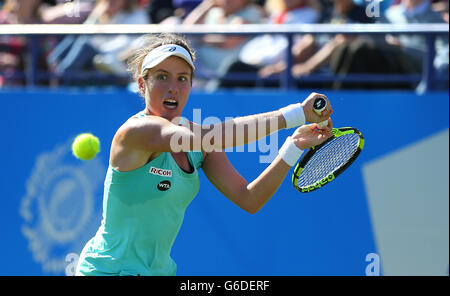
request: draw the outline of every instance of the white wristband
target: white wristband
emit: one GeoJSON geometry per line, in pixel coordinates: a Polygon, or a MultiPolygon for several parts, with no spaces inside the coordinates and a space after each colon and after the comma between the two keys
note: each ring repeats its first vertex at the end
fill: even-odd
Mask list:
{"type": "Polygon", "coordinates": [[[296,127],[303,125],[306,121],[303,108],[300,103],[296,103],[298,104],[292,104],[287,106],[280,109],[285,119],[286,123],[286,129],[288,129],[296,127]]]}
{"type": "Polygon", "coordinates": [[[290,166],[294,166],[299,159],[303,152],[303,150],[299,149],[294,143],[291,137],[288,137],[285,142],[279,150],[279,154],[282,159],[290,166]]]}

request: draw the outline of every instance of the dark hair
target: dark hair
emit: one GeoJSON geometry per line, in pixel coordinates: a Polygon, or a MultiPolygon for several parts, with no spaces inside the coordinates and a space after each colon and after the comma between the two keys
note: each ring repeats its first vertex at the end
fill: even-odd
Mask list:
{"type": "Polygon", "coordinates": [[[148,74],[148,68],[141,73],[141,69],[142,65],[144,59],[150,51],[160,46],[168,44],[175,44],[181,46],[186,49],[189,53],[191,57],[193,62],[195,62],[195,53],[189,44],[188,40],[184,37],[180,35],[169,33],[163,33],[159,34],[151,34],[145,35],[141,37],[141,41],[142,47],[137,50],[136,51],[131,58],[128,59],[128,70],[132,75],[133,79],[136,81],[141,77],[146,79],[148,74]]]}

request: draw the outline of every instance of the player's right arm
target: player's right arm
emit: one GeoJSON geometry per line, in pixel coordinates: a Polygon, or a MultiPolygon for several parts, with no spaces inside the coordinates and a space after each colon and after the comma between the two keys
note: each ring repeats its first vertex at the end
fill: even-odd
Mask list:
{"type": "Polygon", "coordinates": [[[256,141],[286,126],[284,118],[280,110],[264,113],[240,117],[213,125],[200,125],[189,122],[179,125],[161,117],[155,116],[135,117],[131,118],[119,128],[115,135],[111,146],[110,161],[112,166],[120,171],[128,171],[143,166],[152,156],[162,152],[185,152],[195,150],[201,150],[205,152],[216,151],[222,151],[227,148],[239,146],[256,141]]]}
{"type": "Polygon", "coordinates": [[[212,151],[222,151],[227,148],[240,146],[259,140],[281,129],[294,127],[303,124],[305,120],[309,122],[320,122],[328,118],[333,111],[328,101],[327,109],[323,111],[321,115],[317,115],[313,110],[313,103],[318,96],[328,99],[323,95],[313,93],[300,104],[293,104],[279,110],[234,118],[230,120],[213,125],[200,125],[192,123],[185,125],[177,125],[164,118],[156,116],[134,117],[129,119],[117,132],[112,142],[110,158],[111,165],[119,170],[125,166],[127,171],[144,165],[154,153],[163,152],[184,152],[193,150],[212,151]],[[303,123],[297,123],[295,117],[296,109],[301,109],[304,114],[303,123]]]}

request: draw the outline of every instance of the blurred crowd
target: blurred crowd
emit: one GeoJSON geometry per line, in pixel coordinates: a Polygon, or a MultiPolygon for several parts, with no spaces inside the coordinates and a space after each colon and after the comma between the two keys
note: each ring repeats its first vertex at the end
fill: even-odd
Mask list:
{"type": "MultiPolygon", "coordinates": [[[[399,24],[418,23],[449,23],[449,0],[171,0],[0,0],[0,24],[235,24],[360,24],[383,23],[399,24]]],[[[243,87],[279,87],[281,75],[290,70],[299,87],[352,88],[372,88],[375,84],[368,82],[364,84],[338,80],[320,83],[301,78],[316,74],[328,74],[345,76],[351,74],[421,74],[426,50],[425,36],[416,35],[389,35],[295,34],[291,50],[286,36],[263,33],[255,36],[236,36],[216,34],[188,36],[197,53],[197,70],[194,87],[207,89],[243,87]],[[232,79],[234,74],[245,74],[252,79],[232,79]],[[289,69],[286,64],[288,54],[292,55],[293,66],[289,69]]],[[[40,75],[32,77],[37,85],[55,86],[62,85],[129,85],[130,80],[126,70],[126,62],[135,49],[141,46],[139,35],[102,36],[98,35],[72,35],[60,36],[52,35],[35,37],[0,35],[0,87],[25,85],[30,78],[30,67],[34,67],[40,75]]],[[[438,36],[435,44],[436,54],[433,65],[438,77],[448,77],[449,50],[448,36],[438,36]]],[[[401,83],[376,84],[376,88],[416,88],[410,83],[401,83]]],[[[448,89],[448,81],[440,87],[448,89]]]]}

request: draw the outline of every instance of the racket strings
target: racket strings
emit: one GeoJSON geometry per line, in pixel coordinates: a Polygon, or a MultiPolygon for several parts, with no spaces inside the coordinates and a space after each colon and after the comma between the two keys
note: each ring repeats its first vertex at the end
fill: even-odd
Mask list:
{"type": "Polygon", "coordinates": [[[315,153],[308,162],[300,174],[297,182],[297,186],[300,187],[310,186],[326,177],[331,173],[337,170],[348,162],[356,152],[359,144],[359,136],[353,132],[349,134],[343,135],[336,138],[327,143],[317,151],[315,153]]]}

